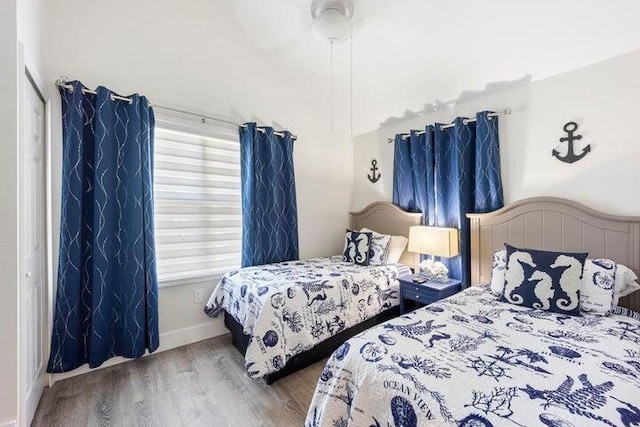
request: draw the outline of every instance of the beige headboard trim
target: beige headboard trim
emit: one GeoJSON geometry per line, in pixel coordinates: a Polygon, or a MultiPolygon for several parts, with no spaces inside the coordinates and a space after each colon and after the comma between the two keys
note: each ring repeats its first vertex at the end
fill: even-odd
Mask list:
{"type": "MultiPolygon", "coordinates": [[[[640,275],[640,217],[617,216],[598,212],[578,203],[560,198],[541,197],[521,200],[494,212],[483,214],[468,214],[471,224],[471,270],[473,284],[490,283],[493,253],[508,243],[515,246],[554,251],[588,252],[591,258],[607,258],[626,265],[640,275]]],[[[640,291],[622,299],[620,304],[640,312],[640,291]]]]}
{"type": "MultiPolygon", "coordinates": [[[[368,228],[383,234],[396,235],[404,236],[408,238],[409,232],[409,228],[414,225],[420,225],[422,214],[407,212],[388,202],[378,201],[372,203],[362,210],[357,212],[350,212],[351,222],[351,229],[358,230],[364,227],[368,228]]],[[[401,257],[400,262],[409,266],[416,266],[420,261],[419,254],[408,252],[406,249],[401,257]]]]}

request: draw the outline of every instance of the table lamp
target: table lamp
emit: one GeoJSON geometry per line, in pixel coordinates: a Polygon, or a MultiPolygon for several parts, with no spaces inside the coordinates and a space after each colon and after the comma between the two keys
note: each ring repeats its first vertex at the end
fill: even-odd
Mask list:
{"type": "Polygon", "coordinates": [[[431,280],[436,280],[446,282],[448,279],[448,270],[444,264],[434,260],[434,256],[449,258],[459,255],[458,230],[454,228],[425,226],[411,226],[409,234],[408,251],[432,256],[431,260],[426,260],[420,263],[423,273],[431,280]]]}

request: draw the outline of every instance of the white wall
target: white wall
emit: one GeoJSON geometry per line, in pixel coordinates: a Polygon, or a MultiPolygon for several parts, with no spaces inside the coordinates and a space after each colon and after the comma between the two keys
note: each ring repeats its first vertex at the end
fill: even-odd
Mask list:
{"type": "MultiPolygon", "coordinates": [[[[269,124],[274,122],[291,130],[299,136],[294,149],[297,187],[301,258],[338,253],[341,248],[343,231],[347,224],[352,182],[352,146],[345,132],[329,135],[326,117],[326,98],[318,82],[302,80],[297,74],[287,72],[287,64],[275,64],[246,38],[228,0],[198,0],[185,3],[168,0],[154,1],[90,1],[53,0],[49,6],[48,40],[45,56],[46,79],[52,93],[53,172],[54,260],[57,260],[59,218],[61,146],[60,105],[53,83],[61,75],[80,80],[89,87],[103,85],[123,94],[137,92],[145,95],[154,103],[244,121],[257,118],[269,124]]],[[[202,304],[193,304],[193,290],[202,287],[207,298],[215,283],[161,288],[159,297],[161,346],[176,340],[177,335],[202,334],[204,330],[218,333],[223,331],[220,320],[211,320],[202,313],[202,304]]]]}
{"type": "Polygon", "coordinates": [[[482,110],[501,110],[508,106],[514,111],[511,115],[500,119],[500,134],[503,181],[506,203],[533,196],[557,196],[577,201],[595,209],[613,214],[640,215],[640,192],[637,187],[640,177],[640,133],[634,130],[638,119],[640,95],[640,50],[625,55],[549,78],[522,84],[499,92],[487,94],[445,109],[381,128],[356,138],[354,158],[354,190],[352,208],[361,208],[373,200],[392,200],[393,144],[387,144],[387,138],[410,129],[418,129],[435,122],[448,122],[457,116],[468,116],[482,110]],[[578,133],[583,135],[582,142],[591,144],[592,152],[583,159],[573,164],[565,164],[552,157],[551,151],[558,143],[559,138],[565,136],[563,125],[569,121],[576,121],[580,125],[578,133]],[[376,158],[383,177],[375,184],[371,184],[366,178],[372,157],[376,158]]]}
{"type": "Polygon", "coordinates": [[[18,207],[17,190],[18,94],[18,65],[17,20],[16,2],[12,0],[1,0],[0,5],[0,50],[1,54],[0,67],[0,129],[0,198],[0,253],[0,283],[2,298],[0,298],[0,374],[0,427],[16,420],[17,408],[18,314],[17,284],[18,280],[18,240],[17,211],[18,207]]]}
{"type": "Polygon", "coordinates": [[[48,11],[48,5],[47,0],[17,0],[18,38],[23,46],[27,64],[31,69],[31,73],[37,73],[40,77],[44,71],[44,53],[43,44],[45,21],[45,17],[48,11]]]}

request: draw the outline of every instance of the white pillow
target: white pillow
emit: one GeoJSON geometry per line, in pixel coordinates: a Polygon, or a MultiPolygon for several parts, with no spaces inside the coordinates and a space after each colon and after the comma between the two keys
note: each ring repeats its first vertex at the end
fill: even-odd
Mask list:
{"type": "Polygon", "coordinates": [[[616,278],[615,283],[615,304],[617,307],[620,298],[629,295],[634,292],[640,289],[640,285],[636,281],[638,278],[636,274],[628,267],[621,264],[617,264],[616,278]]]}
{"type": "Polygon", "coordinates": [[[379,233],[373,230],[366,228],[362,228],[359,232],[368,232],[372,234],[372,238],[370,248],[370,258],[369,265],[386,265],[389,253],[389,248],[392,236],[379,233]]]}
{"type": "Polygon", "coordinates": [[[502,295],[504,290],[506,277],[506,269],[507,265],[506,260],[506,249],[501,249],[503,250],[496,251],[493,256],[493,267],[492,271],[490,288],[492,293],[498,296],[502,295]]]}
{"type": "Polygon", "coordinates": [[[582,282],[580,289],[580,311],[584,313],[605,316],[611,314],[615,307],[614,289],[617,275],[615,262],[607,259],[587,259],[584,266],[582,282]]]}
{"type": "Polygon", "coordinates": [[[387,263],[398,263],[408,243],[408,239],[403,236],[391,236],[391,240],[389,248],[389,254],[387,259],[387,263]]]}

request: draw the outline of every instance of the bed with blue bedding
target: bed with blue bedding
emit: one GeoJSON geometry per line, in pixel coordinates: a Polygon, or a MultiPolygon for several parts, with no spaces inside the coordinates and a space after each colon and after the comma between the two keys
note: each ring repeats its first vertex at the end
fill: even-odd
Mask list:
{"type": "Polygon", "coordinates": [[[327,356],[344,341],[365,328],[397,315],[399,276],[410,274],[409,268],[401,264],[389,264],[374,266],[362,266],[343,261],[342,255],[301,261],[292,261],[242,269],[228,273],[219,282],[205,308],[207,314],[214,317],[224,313],[226,323],[234,335],[234,345],[245,354],[245,364],[249,377],[255,378],[266,377],[268,383],[278,378],[275,373],[299,368],[327,356]],[[310,356],[300,360],[301,354],[310,356]]]}
{"type": "Polygon", "coordinates": [[[640,314],[619,306],[611,316],[572,316],[508,304],[492,294],[487,286],[474,286],[454,296],[379,325],[353,337],[333,353],[322,372],[307,417],[306,426],[385,426],[404,427],[433,425],[484,426],[640,426],[640,314]]]}

